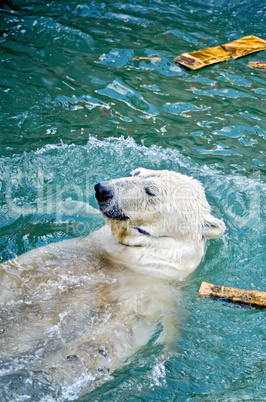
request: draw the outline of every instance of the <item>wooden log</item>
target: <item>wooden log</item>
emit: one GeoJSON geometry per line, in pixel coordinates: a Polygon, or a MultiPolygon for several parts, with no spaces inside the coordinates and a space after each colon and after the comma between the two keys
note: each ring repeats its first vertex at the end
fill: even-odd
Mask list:
{"type": "Polygon", "coordinates": [[[216,285],[206,282],[202,282],[199,292],[199,296],[210,297],[216,299],[220,299],[225,300],[231,302],[249,305],[255,307],[262,308],[266,308],[266,292],[261,291],[249,290],[242,289],[223,286],[216,285]]]}

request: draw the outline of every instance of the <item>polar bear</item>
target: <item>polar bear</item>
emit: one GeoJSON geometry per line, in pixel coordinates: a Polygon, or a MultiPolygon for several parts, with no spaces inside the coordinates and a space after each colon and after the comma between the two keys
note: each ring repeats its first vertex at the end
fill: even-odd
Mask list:
{"type": "Polygon", "coordinates": [[[212,216],[202,185],[197,180],[173,171],[158,171],[139,168],[132,172],[130,177],[112,180],[95,185],[96,199],[107,225],[87,237],[67,240],[36,249],[0,265],[0,360],[6,364],[15,360],[20,362],[20,372],[24,370],[40,384],[48,384],[57,397],[64,388],[79,382],[87,391],[112,372],[151,338],[160,322],[163,328],[160,339],[169,344],[176,335],[174,322],[175,304],[178,298],[178,292],[172,290],[198,266],[204,253],[206,239],[221,236],[226,228],[223,221],[212,216]]]}

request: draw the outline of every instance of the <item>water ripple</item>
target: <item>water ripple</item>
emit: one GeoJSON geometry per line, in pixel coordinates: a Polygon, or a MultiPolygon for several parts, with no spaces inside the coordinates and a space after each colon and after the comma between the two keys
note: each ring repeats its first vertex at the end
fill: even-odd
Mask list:
{"type": "Polygon", "coordinates": [[[121,101],[125,103],[130,107],[143,113],[147,114],[151,116],[155,116],[159,113],[157,109],[152,105],[145,101],[141,94],[135,90],[136,89],[131,88],[120,80],[116,79],[111,83],[103,90],[98,90],[97,93],[107,96],[113,99],[121,101]]]}
{"type": "Polygon", "coordinates": [[[256,99],[251,94],[239,91],[231,88],[221,89],[204,90],[200,90],[196,88],[191,88],[191,91],[195,94],[200,95],[213,97],[220,96],[224,98],[232,98],[234,99],[246,97],[256,99]]]}
{"type": "Polygon", "coordinates": [[[203,106],[199,107],[192,103],[189,103],[179,102],[177,103],[172,104],[170,103],[166,103],[163,108],[166,111],[172,114],[181,115],[187,117],[191,117],[186,115],[187,112],[198,111],[205,111],[210,109],[210,107],[205,107],[203,106]]]}

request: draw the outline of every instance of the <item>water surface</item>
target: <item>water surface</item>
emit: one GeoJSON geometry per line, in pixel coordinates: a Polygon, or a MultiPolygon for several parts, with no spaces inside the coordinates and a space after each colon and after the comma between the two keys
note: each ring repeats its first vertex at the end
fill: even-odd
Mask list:
{"type": "MultiPolygon", "coordinates": [[[[239,308],[225,303],[197,298],[201,281],[260,290],[265,290],[265,197],[266,79],[265,72],[249,68],[248,61],[265,61],[265,52],[205,68],[196,72],[188,72],[172,61],[178,54],[228,42],[243,36],[253,34],[265,39],[265,3],[260,1],[195,1],[173,2],[169,0],[156,1],[100,2],[31,1],[2,1],[0,20],[1,39],[0,188],[0,256],[3,261],[39,246],[71,237],[87,235],[103,224],[94,199],[93,185],[99,181],[127,175],[138,166],[157,169],[172,169],[195,177],[203,183],[214,214],[225,221],[228,230],[222,238],[210,242],[204,260],[185,285],[181,309],[184,320],[170,359],[162,362],[162,351],[153,340],[98,389],[82,397],[79,401],[100,400],[142,401],[151,400],[180,401],[251,401],[266,400],[265,357],[265,311],[239,308]],[[133,56],[161,56],[162,62],[134,61],[133,56]]],[[[1,368],[1,400],[55,400],[52,390],[30,385],[31,377],[25,378],[21,375],[22,367],[14,361],[10,369],[1,368]]],[[[63,399],[77,398],[78,389],[63,395],[63,399]]]]}

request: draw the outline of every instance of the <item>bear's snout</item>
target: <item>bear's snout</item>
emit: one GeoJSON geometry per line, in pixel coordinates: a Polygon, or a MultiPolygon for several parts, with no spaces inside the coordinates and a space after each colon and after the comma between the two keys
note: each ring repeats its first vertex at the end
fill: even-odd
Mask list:
{"type": "Polygon", "coordinates": [[[95,190],[96,194],[95,195],[98,202],[101,203],[105,202],[113,198],[113,194],[111,190],[106,186],[100,183],[99,183],[95,185],[95,190]]]}

